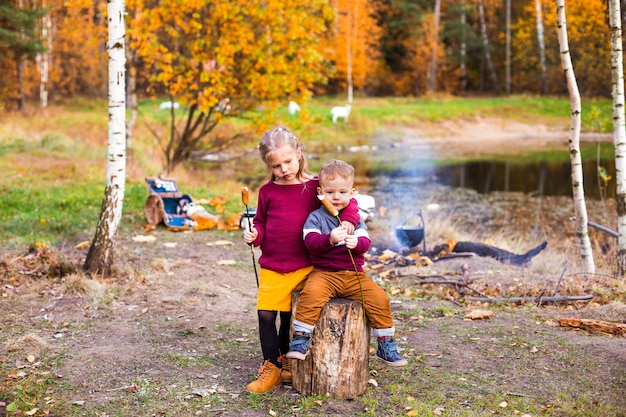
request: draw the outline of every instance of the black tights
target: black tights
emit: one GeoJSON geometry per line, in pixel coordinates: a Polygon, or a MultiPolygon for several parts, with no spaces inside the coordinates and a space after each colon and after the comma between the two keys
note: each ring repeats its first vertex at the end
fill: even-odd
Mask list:
{"type": "Polygon", "coordinates": [[[278,358],[281,354],[285,354],[289,351],[290,333],[290,328],[291,312],[280,312],[280,325],[278,331],[276,327],[277,311],[258,310],[259,328],[259,334],[264,360],[268,360],[275,365],[279,367],[278,358]]]}

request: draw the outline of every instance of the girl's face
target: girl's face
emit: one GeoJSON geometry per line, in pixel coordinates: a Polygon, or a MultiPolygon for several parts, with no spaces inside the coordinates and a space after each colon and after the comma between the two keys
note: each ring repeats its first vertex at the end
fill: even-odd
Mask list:
{"type": "Polygon", "coordinates": [[[268,166],[275,179],[275,184],[288,185],[299,183],[298,173],[300,166],[300,162],[301,152],[288,145],[284,145],[269,155],[268,162],[268,166]]]}

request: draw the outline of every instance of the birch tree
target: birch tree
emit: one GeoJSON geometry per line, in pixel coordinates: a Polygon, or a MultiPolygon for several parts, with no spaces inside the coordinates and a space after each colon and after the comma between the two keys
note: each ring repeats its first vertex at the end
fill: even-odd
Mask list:
{"type": "Polygon", "coordinates": [[[625,182],[626,168],[626,136],[625,123],[623,58],[620,0],[609,0],[609,19],[611,34],[611,51],[613,119],[616,177],[617,225],[618,236],[617,273],[623,277],[626,271],[626,186],[625,182]]]}
{"type": "Polygon", "coordinates": [[[499,91],[497,75],[495,70],[491,56],[488,36],[487,32],[485,15],[483,2],[482,0],[478,0],[478,7],[480,24],[486,61],[491,75],[493,86],[494,92],[497,94],[499,91]]]}
{"type": "Polygon", "coordinates": [[[108,126],[108,157],[106,186],[99,220],[94,238],[89,250],[84,266],[86,271],[103,275],[108,275],[112,266],[117,230],[121,219],[125,186],[126,165],[125,130],[125,55],[124,0],[108,0],[107,8],[108,24],[108,35],[107,50],[109,55],[108,76],[109,121],[108,126]]]}
{"type": "MultiPolygon", "coordinates": [[[[47,48],[42,52],[37,54],[37,62],[40,74],[40,104],[41,108],[47,108],[48,104],[48,93],[49,71],[49,66],[52,44],[53,46],[52,31],[52,20],[49,12],[42,17],[41,26],[41,37],[47,48]]],[[[46,8],[45,0],[41,4],[44,9],[46,8]]]]}
{"type": "Polygon", "coordinates": [[[548,87],[548,78],[547,71],[544,35],[543,17],[541,0],[535,0],[536,23],[537,31],[537,36],[539,48],[539,55],[542,85],[542,94],[547,94],[549,90],[548,87]]]}
{"type": "Polygon", "coordinates": [[[441,0],[435,0],[434,13],[433,41],[433,46],[431,63],[429,76],[428,79],[428,90],[430,94],[434,94],[436,90],[437,63],[437,59],[439,39],[439,28],[441,9],[441,0]]]}
{"type": "Polygon", "coordinates": [[[595,273],[595,267],[588,234],[587,215],[583,183],[582,163],[579,145],[581,122],[581,101],[570,54],[568,41],[564,0],[557,0],[556,5],[558,38],[562,67],[566,78],[570,101],[570,122],[569,145],[571,165],[571,172],[577,235],[579,241],[582,258],[586,272],[595,273]]]}

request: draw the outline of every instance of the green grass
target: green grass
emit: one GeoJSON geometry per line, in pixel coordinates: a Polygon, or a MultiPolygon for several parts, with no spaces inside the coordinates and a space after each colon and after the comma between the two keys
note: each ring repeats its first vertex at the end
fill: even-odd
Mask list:
{"type": "MultiPolygon", "coordinates": [[[[96,226],[104,193],[106,161],[106,107],[104,102],[78,99],[55,111],[55,126],[50,128],[43,117],[15,117],[0,132],[0,185],[4,191],[0,202],[0,246],[58,245],[91,238],[96,226]]],[[[305,141],[308,150],[316,147],[333,149],[339,144],[367,143],[371,132],[399,125],[413,125],[456,118],[501,117],[563,125],[569,124],[569,102],[566,98],[526,96],[483,98],[459,98],[442,96],[435,98],[356,98],[352,114],[348,123],[332,124],[328,115],[330,107],[343,103],[340,98],[320,97],[302,105],[303,115],[292,117],[282,107],[275,112],[276,122],[291,126],[305,141]]],[[[128,163],[137,171],[146,173],[134,177],[127,175],[122,223],[121,228],[139,228],[144,224],[143,207],[147,195],[143,177],[154,175],[159,163],[160,154],[154,143],[154,137],[145,129],[138,128],[133,143],[133,152],[128,157],[128,163]]],[[[238,190],[240,185],[233,179],[195,178],[191,170],[180,174],[180,190],[197,198],[208,199],[219,196],[227,202],[223,215],[241,212],[238,190]]],[[[604,129],[611,124],[611,103],[607,100],[597,100],[583,103],[583,121],[589,116],[594,122],[583,122],[582,130],[604,129]]],[[[145,100],[140,102],[139,124],[166,125],[168,113],[158,109],[159,100],[145,100]]],[[[238,144],[245,148],[253,147],[258,139],[248,120],[237,119],[226,122],[237,132],[248,130],[247,139],[238,144]]],[[[554,159],[568,158],[565,152],[557,152],[554,159]]],[[[602,156],[609,156],[612,150],[605,146],[602,150],[602,156]]],[[[255,176],[263,170],[262,164],[258,164],[255,176]]]]}

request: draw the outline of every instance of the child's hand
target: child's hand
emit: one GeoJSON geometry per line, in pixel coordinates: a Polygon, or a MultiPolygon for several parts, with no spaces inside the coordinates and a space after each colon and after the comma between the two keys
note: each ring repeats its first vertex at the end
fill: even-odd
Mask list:
{"type": "Polygon", "coordinates": [[[258,235],[258,231],[253,226],[249,229],[251,230],[245,229],[243,233],[243,237],[244,241],[248,244],[252,244],[256,239],[258,235]]]}
{"type": "Polygon", "coordinates": [[[348,235],[352,235],[353,234],[355,229],[355,225],[347,221],[342,221],[341,224],[341,226],[345,228],[347,232],[348,235]]]}
{"type": "Polygon", "coordinates": [[[354,235],[347,235],[345,239],[346,247],[349,249],[353,249],[357,246],[358,242],[358,237],[354,235]]]}
{"type": "Polygon", "coordinates": [[[343,226],[339,226],[331,231],[330,236],[330,240],[332,244],[337,244],[345,240],[345,239],[348,235],[347,231],[346,230],[343,226]]]}

